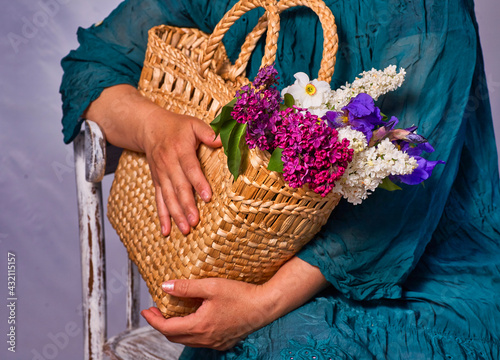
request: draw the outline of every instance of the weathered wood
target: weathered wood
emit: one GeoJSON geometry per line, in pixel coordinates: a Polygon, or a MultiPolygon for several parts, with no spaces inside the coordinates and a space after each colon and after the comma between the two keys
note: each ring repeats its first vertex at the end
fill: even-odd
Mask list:
{"type": "Polygon", "coordinates": [[[84,360],[103,360],[103,347],[106,340],[106,294],[105,271],[105,255],[102,199],[100,182],[92,183],[86,181],[86,163],[85,138],[83,130],[77,137],[74,142],[75,166],[79,218],[83,297],[84,325],[84,360]]]}
{"type": "Polygon", "coordinates": [[[104,232],[101,181],[105,174],[113,173],[116,168],[122,149],[113,146],[106,142],[104,134],[98,125],[92,121],[86,120],[85,130],[80,132],[74,142],[75,166],[78,200],[83,288],[84,328],[84,360],[104,360],[104,350],[112,359],[127,360],[171,360],[178,359],[184,346],[170,343],[158,332],[150,327],[137,329],[139,325],[140,306],[139,301],[139,290],[140,276],[136,265],[128,259],[128,275],[126,313],[127,321],[127,331],[111,339],[106,343],[107,334],[106,323],[106,293],[104,232]]]}
{"type": "Polygon", "coordinates": [[[145,326],[135,330],[127,331],[112,338],[105,344],[105,352],[113,360],[177,360],[185,346],[169,342],[163,335],[149,326],[145,326]]]}
{"type": "Polygon", "coordinates": [[[87,119],[85,122],[85,138],[86,160],[86,180],[92,182],[98,182],[102,180],[105,175],[114,173],[123,149],[106,142],[105,135],[99,125],[92,121],[87,119]]]}
{"type": "Polygon", "coordinates": [[[126,306],[127,328],[129,330],[133,329],[138,328],[139,324],[140,304],[140,296],[139,292],[140,276],[137,266],[128,258],[128,270],[127,291],[126,306]]]}
{"type": "Polygon", "coordinates": [[[85,168],[86,180],[93,183],[101,182],[105,174],[106,162],[106,140],[104,135],[98,124],[89,120],[85,120],[85,168]]]}

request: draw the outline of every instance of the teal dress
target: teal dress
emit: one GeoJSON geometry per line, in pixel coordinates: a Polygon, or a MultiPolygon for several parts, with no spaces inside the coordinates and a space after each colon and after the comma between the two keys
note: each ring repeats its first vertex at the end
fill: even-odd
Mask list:
{"type": "MultiPolygon", "coordinates": [[[[332,87],[336,88],[363,71],[395,64],[407,70],[406,81],[400,89],[379,99],[378,104],[384,113],[397,116],[405,127],[415,124],[437,149],[429,158],[447,161],[445,165],[439,165],[424,186],[406,186],[397,194],[379,190],[361,205],[340,204],[318,236],[297,254],[300,258],[319,268],[332,286],[299,308],[252,334],[231,350],[222,352],[205,349],[185,349],[183,359],[500,359],[500,242],[499,179],[496,149],[482,57],[472,0],[434,0],[426,1],[384,0],[326,0],[337,20],[340,44],[332,87]]],[[[64,76],[61,88],[64,105],[63,131],[66,142],[70,142],[80,129],[82,112],[106,87],[123,83],[137,85],[144,56],[148,29],[159,24],[193,27],[209,32],[236,0],[129,0],[121,4],[102,24],[78,30],[79,48],[63,59],[64,76]]],[[[284,85],[293,83],[293,73],[303,71],[315,78],[320,65],[323,37],[317,17],[309,9],[301,8],[283,13],[276,65],[284,85]]],[[[224,40],[229,56],[235,60],[245,35],[253,28],[262,12],[255,10],[236,23],[224,40]]],[[[264,50],[258,46],[247,68],[251,78],[256,74],[264,50]]]]}

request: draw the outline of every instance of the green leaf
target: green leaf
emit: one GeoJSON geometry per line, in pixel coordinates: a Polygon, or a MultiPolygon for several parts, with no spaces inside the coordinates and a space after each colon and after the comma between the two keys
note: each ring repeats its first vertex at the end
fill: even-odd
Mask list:
{"type": "Polygon", "coordinates": [[[243,156],[247,148],[245,138],[247,124],[236,123],[233,128],[229,137],[228,145],[226,154],[228,158],[228,167],[235,180],[238,178],[242,161],[243,156]]]}
{"type": "Polygon", "coordinates": [[[281,173],[283,173],[283,168],[284,164],[281,158],[282,156],[283,149],[279,148],[276,148],[273,152],[269,161],[269,163],[267,169],[271,171],[275,171],[281,173]]]}
{"type": "Polygon", "coordinates": [[[289,108],[295,105],[295,101],[292,95],[288,93],[287,92],[284,96],[284,102],[286,107],[289,108]]]}
{"type": "Polygon", "coordinates": [[[284,96],[284,104],[280,104],[280,111],[282,111],[294,106],[295,105],[295,101],[292,95],[288,93],[287,92],[284,96]]]}
{"type": "Polygon", "coordinates": [[[222,143],[223,148],[226,155],[228,155],[228,151],[229,141],[233,129],[237,123],[237,121],[233,119],[229,119],[231,120],[225,122],[222,126],[220,131],[220,135],[222,143]]]}
{"type": "Polygon", "coordinates": [[[223,107],[220,113],[210,124],[216,135],[216,136],[220,133],[222,128],[226,122],[227,122],[233,119],[232,118],[231,113],[237,100],[236,98],[223,107]]]}
{"type": "Polygon", "coordinates": [[[402,190],[403,189],[391,181],[387,176],[378,187],[379,188],[381,188],[390,191],[402,190]]]}
{"type": "Polygon", "coordinates": [[[380,115],[382,116],[382,121],[387,122],[389,120],[388,116],[381,112],[380,111],[380,115]]]}

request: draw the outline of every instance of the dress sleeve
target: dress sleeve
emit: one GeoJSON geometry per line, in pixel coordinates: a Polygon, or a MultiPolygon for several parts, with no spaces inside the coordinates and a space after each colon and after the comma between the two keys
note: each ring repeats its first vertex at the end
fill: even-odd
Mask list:
{"type": "Polygon", "coordinates": [[[103,22],[94,25],[87,29],[79,28],[77,33],[80,46],[75,50],[71,51],[61,62],[64,72],[60,91],[63,102],[63,128],[64,140],[67,144],[72,141],[78,133],[83,120],[81,116],[90,103],[99,97],[104,88],[119,84],[129,84],[137,87],[140,76],[147,43],[148,30],[155,25],[166,24],[189,27],[194,25],[182,1],[168,0],[159,1],[149,0],[127,0],[119,5],[103,22]]]}
{"type": "MultiPolygon", "coordinates": [[[[330,283],[348,297],[358,300],[401,297],[403,283],[418,262],[438,226],[460,165],[460,158],[467,135],[467,125],[472,104],[469,97],[476,59],[477,38],[469,11],[462,5],[443,2],[444,10],[436,8],[428,12],[418,4],[390,16],[391,22],[383,24],[374,24],[377,15],[371,13],[374,32],[358,33],[356,37],[341,39],[340,49],[348,44],[364,66],[361,70],[368,70],[372,67],[381,69],[392,63],[407,69],[406,81],[399,90],[384,97],[377,104],[385,114],[397,116],[401,120],[399,127],[418,125],[420,134],[428,138],[436,151],[426,157],[431,160],[445,160],[446,164],[437,166],[432,175],[423,185],[411,186],[402,185],[402,191],[390,192],[379,189],[360,205],[355,206],[342,202],[334,211],[326,225],[315,239],[304,247],[298,255],[302,259],[319,268],[330,283]],[[366,37],[363,46],[355,39],[366,37]],[[455,55],[460,47],[460,58],[455,55]]],[[[339,59],[340,67],[356,66],[355,60],[351,66],[341,53],[339,59]]],[[[344,23],[340,14],[339,29],[350,29],[349,24],[344,23]]],[[[359,24],[363,21],[357,14],[359,24]]]]}

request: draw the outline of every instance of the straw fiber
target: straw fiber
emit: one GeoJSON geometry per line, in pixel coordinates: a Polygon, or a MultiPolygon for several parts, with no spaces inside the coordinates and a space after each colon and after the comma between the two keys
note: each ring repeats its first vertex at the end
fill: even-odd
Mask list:
{"type": "MultiPolygon", "coordinates": [[[[266,282],[289,259],[321,229],[339,200],[337,195],[320,196],[307,188],[295,189],[287,187],[280,174],[266,170],[270,154],[252,149],[236,182],[227,168],[227,160],[222,149],[211,149],[201,144],[198,153],[201,167],[213,190],[212,200],[206,204],[196,195],[197,206],[200,212],[200,223],[185,237],[174,224],[170,236],[162,237],[156,207],[155,192],[145,155],[125,150],[120,160],[111,191],[108,206],[108,217],[127,249],[130,257],[137,265],[158,307],[165,317],[186,315],[196,310],[199,305],[196,301],[173,297],[161,291],[161,283],[170,279],[187,279],[211,277],[229,278],[259,284],[266,282]]],[[[291,6],[304,5],[311,7],[320,17],[325,33],[325,54],[320,73],[322,79],[329,81],[333,72],[337,42],[336,30],[333,17],[329,9],[319,0],[303,0],[281,1],[278,6],[275,2],[263,0],[242,0],[228,12],[210,35],[194,29],[159,26],[150,30],[147,52],[139,85],[140,92],[160,106],[172,111],[197,117],[208,123],[212,121],[223,106],[233,99],[237,89],[248,82],[243,73],[250,54],[267,27],[266,49],[262,65],[273,64],[279,28],[279,12],[291,6]],[[235,65],[230,64],[221,41],[226,31],[240,16],[258,6],[264,7],[266,12],[252,32],[248,35],[239,58],[235,65]]]]}

